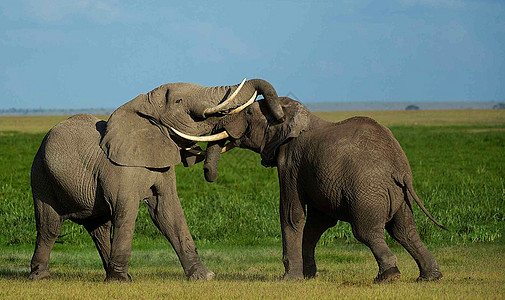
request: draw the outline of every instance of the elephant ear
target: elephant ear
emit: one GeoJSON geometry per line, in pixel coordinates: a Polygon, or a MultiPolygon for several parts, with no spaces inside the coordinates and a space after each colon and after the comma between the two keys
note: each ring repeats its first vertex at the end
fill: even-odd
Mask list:
{"type": "Polygon", "coordinates": [[[101,147],[111,161],[119,165],[126,166],[136,166],[152,168],[164,168],[181,163],[181,158],[177,144],[170,139],[166,128],[156,123],[156,113],[146,94],[142,94],[120,107],[112,114],[107,123],[106,132],[100,144],[101,147]]]}
{"type": "Polygon", "coordinates": [[[269,126],[265,133],[266,135],[264,139],[265,143],[261,147],[260,151],[262,159],[262,164],[267,167],[276,165],[275,159],[277,155],[277,151],[279,147],[290,139],[298,137],[301,134],[308,128],[309,124],[310,113],[305,106],[298,102],[287,97],[282,97],[278,99],[281,103],[285,116],[285,121],[281,123],[269,126]]]}

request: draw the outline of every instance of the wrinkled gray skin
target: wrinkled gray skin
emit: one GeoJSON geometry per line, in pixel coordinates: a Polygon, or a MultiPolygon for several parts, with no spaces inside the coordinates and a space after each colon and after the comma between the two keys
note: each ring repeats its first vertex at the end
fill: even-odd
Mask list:
{"type": "MultiPolygon", "coordinates": [[[[393,281],[400,277],[397,260],[384,240],[384,229],[410,253],[418,265],[420,272],[419,280],[436,280],[442,277],[437,261],[421,241],[416,230],[412,210],[412,198],[416,201],[423,210],[433,221],[442,226],[431,217],[417,197],[412,186],[412,175],[407,158],[389,129],[366,117],[355,117],[336,123],[327,122],[312,114],[301,104],[289,98],[279,98],[283,107],[286,120],[282,123],[268,125],[270,115],[260,100],[239,114],[222,119],[216,128],[220,130],[224,127],[230,134],[230,140],[238,147],[250,149],[261,154],[263,166],[277,166],[280,185],[280,216],[283,244],[283,260],[286,279],[309,278],[316,276],[317,271],[314,256],[315,246],[323,232],[336,224],[338,220],[349,222],[355,237],[370,248],[380,267],[375,282],[393,281]]],[[[224,142],[208,143],[204,172],[207,181],[217,180],[217,165],[224,142]]]]}
{"type": "MultiPolygon", "coordinates": [[[[31,183],[34,201],[37,233],[36,247],[31,263],[30,280],[50,278],[49,267],[50,252],[59,233],[64,220],[69,219],[84,226],[94,241],[101,257],[106,273],[106,280],[118,280],[129,281],[128,268],[135,222],[140,201],[145,201],[153,222],[171,243],[177,254],[188,279],[211,279],[214,275],[201,262],[189,231],[177,193],[174,166],[183,161],[187,166],[199,161],[182,149],[195,144],[172,134],[167,126],[171,126],[185,133],[198,136],[209,133],[223,115],[203,116],[204,109],[218,104],[238,87],[205,87],[188,83],[176,83],[163,85],[146,94],[142,94],[117,109],[107,123],[87,114],[75,115],[53,127],[45,137],[35,157],[31,172],[31,183]]],[[[280,120],[283,114],[274,89],[265,81],[256,79],[246,82],[231,108],[245,103],[256,90],[270,100],[269,107],[280,120]]]]}

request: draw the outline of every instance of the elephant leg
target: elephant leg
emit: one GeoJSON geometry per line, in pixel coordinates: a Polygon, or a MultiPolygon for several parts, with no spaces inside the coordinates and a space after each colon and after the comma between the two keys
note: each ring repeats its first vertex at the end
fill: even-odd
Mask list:
{"type": "Polygon", "coordinates": [[[146,199],[149,213],[154,223],[169,241],[177,254],[185,273],[186,277],[191,280],[210,280],[216,275],[204,266],[201,261],[194,242],[189,230],[180,201],[177,194],[175,179],[175,174],[172,169],[169,177],[174,179],[169,182],[165,182],[164,186],[155,187],[155,195],[146,199]]]}
{"type": "Polygon", "coordinates": [[[317,276],[317,269],[314,256],[316,245],[322,235],[327,229],[336,225],[337,220],[319,212],[316,209],[308,207],[307,212],[307,216],[303,232],[302,248],[303,264],[303,274],[305,278],[313,278],[317,276]]]}
{"type": "MultiPolygon", "coordinates": [[[[292,183],[281,179],[280,186],[280,218],[283,246],[283,262],[285,269],[283,279],[303,279],[303,269],[302,246],[305,214],[304,205],[299,197],[296,187],[294,187],[292,183]]],[[[280,173],[278,178],[285,178],[280,173]]]]}
{"type": "Polygon", "coordinates": [[[110,258],[111,252],[111,220],[101,220],[83,224],[92,238],[98,251],[102,261],[105,271],[107,272],[109,265],[110,258]]]}
{"type": "Polygon", "coordinates": [[[117,198],[116,205],[113,209],[113,216],[112,220],[113,232],[110,254],[110,258],[107,271],[106,281],[114,280],[125,281],[131,281],[131,277],[128,273],[128,264],[131,256],[134,228],[139,206],[135,193],[124,192],[123,195],[117,198]]]}
{"type": "Polygon", "coordinates": [[[397,265],[397,259],[387,245],[384,238],[384,230],[386,221],[388,216],[387,207],[385,203],[389,203],[388,196],[380,193],[376,192],[372,185],[367,185],[373,188],[371,189],[360,191],[354,195],[354,199],[350,199],[353,204],[351,215],[351,224],[353,233],[356,238],[370,248],[377,262],[379,269],[378,274],[373,283],[386,282],[391,282],[400,278],[400,272],[397,265]]]}
{"type": "Polygon", "coordinates": [[[384,225],[378,224],[371,225],[369,224],[363,224],[361,222],[351,224],[353,233],[356,238],[370,248],[378,264],[379,269],[377,277],[374,279],[374,283],[397,281],[400,277],[400,272],[397,265],[397,261],[396,257],[388,247],[384,239],[384,225]]]}
{"type": "Polygon", "coordinates": [[[37,187],[32,187],[34,192],[34,199],[35,215],[37,234],[35,250],[31,262],[31,272],[28,278],[31,280],[50,279],[49,265],[50,253],[55,242],[61,230],[63,220],[60,216],[45,200],[51,200],[55,199],[49,195],[53,193],[45,193],[37,194],[37,187]]]}
{"type": "Polygon", "coordinates": [[[417,232],[412,212],[405,202],[403,203],[397,212],[396,212],[391,221],[386,224],[386,228],[389,234],[405,248],[415,260],[420,270],[420,274],[417,280],[422,281],[438,280],[438,279],[442,278],[442,274],[439,270],[438,264],[435,258],[421,241],[417,232]]]}

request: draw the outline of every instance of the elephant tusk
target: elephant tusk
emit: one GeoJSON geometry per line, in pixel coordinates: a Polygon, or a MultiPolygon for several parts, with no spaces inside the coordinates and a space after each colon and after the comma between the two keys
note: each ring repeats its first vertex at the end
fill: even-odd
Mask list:
{"type": "Polygon", "coordinates": [[[232,142],[230,142],[226,144],[221,151],[221,153],[224,153],[236,147],[236,145],[232,142]]]}
{"type": "Polygon", "coordinates": [[[224,101],[220,104],[216,106],[208,108],[205,109],[203,113],[204,117],[206,115],[213,114],[219,112],[234,99],[239,92],[242,88],[245,83],[246,79],[245,77],[243,80],[234,92],[224,101]]]}
{"type": "Polygon", "coordinates": [[[253,94],[253,96],[244,104],[230,111],[228,114],[233,114],[238,113],[248,106],[252,104],[256,99],[257,95],[257,91],[256,90],[253,94]]]}
{"type": "MultiPolygon", "coordinates": [[[[206,151],[202,151],[190,148],[186,148],[185,150],[190,153],[196,155],[201,156],[205,156],[207,152],[206,151]]],[[[221,153],[224,153],[236,147],[234,143],[232,142],[230,142],[224,146],[221,151],[221,153]]]]}
{"type": "Polygon", "coordinates": [[[220,140],[229,137],[229,134],[225,131],[215,134],[208,136],[193,136],[185,134],[171,127],[169,128],[177,135],[185,139],[193,141],[202,142],[207,142],[220,140]]]}
{"type": "Polygon", "coordinates": [[[192,154],[199,156],[204,156],[206,155],[206,151],[203,151],[190,148],[187,148],[184,150],[192,154]]]}

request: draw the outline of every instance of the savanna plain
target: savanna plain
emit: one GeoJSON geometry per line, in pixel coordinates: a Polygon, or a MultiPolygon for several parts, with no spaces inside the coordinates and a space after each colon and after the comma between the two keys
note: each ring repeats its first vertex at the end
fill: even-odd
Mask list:
{"type": "Polygon", "coordinates": [[[52,253],[51,262],[52,280],[32,283],[27,279],[36,233],[29,179],[31,162],[47,130],[66,117],[57,116],[35,117],[0,117],[0,298],[70,298],[74,299],[103,298],[319,298],[377,298],[504,299],[505,293],[505,110],[461,110],[454,111],[329,112],[317,113],[324,118],[335,122],[354,115],[371,116],[391,129],[409,158],[414,178],[414,186],[421,200],[434,217],[449,228],[448,232],[437,228],[414,203],[414,214],[421,238],[437,258],[444,276],[439,282],[415,283],[419,271],[414,261],[405,250],[388,236],[387,241],[397,256],[402,276],[397,283],[376,285],[372,283],[378,269],[370,250],[355,240],[347,223],[339,223],[323,235],[316,249],[319,277],[312,280],[286,282],[279,280],[283,273],[281,236],[278,218],[278,186],[276,169],[261,167],[259,154],[237,148],[222,156],[219,168],[220,178],[213,184],[204,180],[201,164],[188,168],[176,166],[178,190],[188,223],[204,263],[217,274],[211,282],[187,282],[173,249],[151,222],[145,205],[141,205],[136,226],[130,272],[134,281],[130,283],[104,283],[105,274],[92,241],[83,228],[67,221],[52,253]]]}

